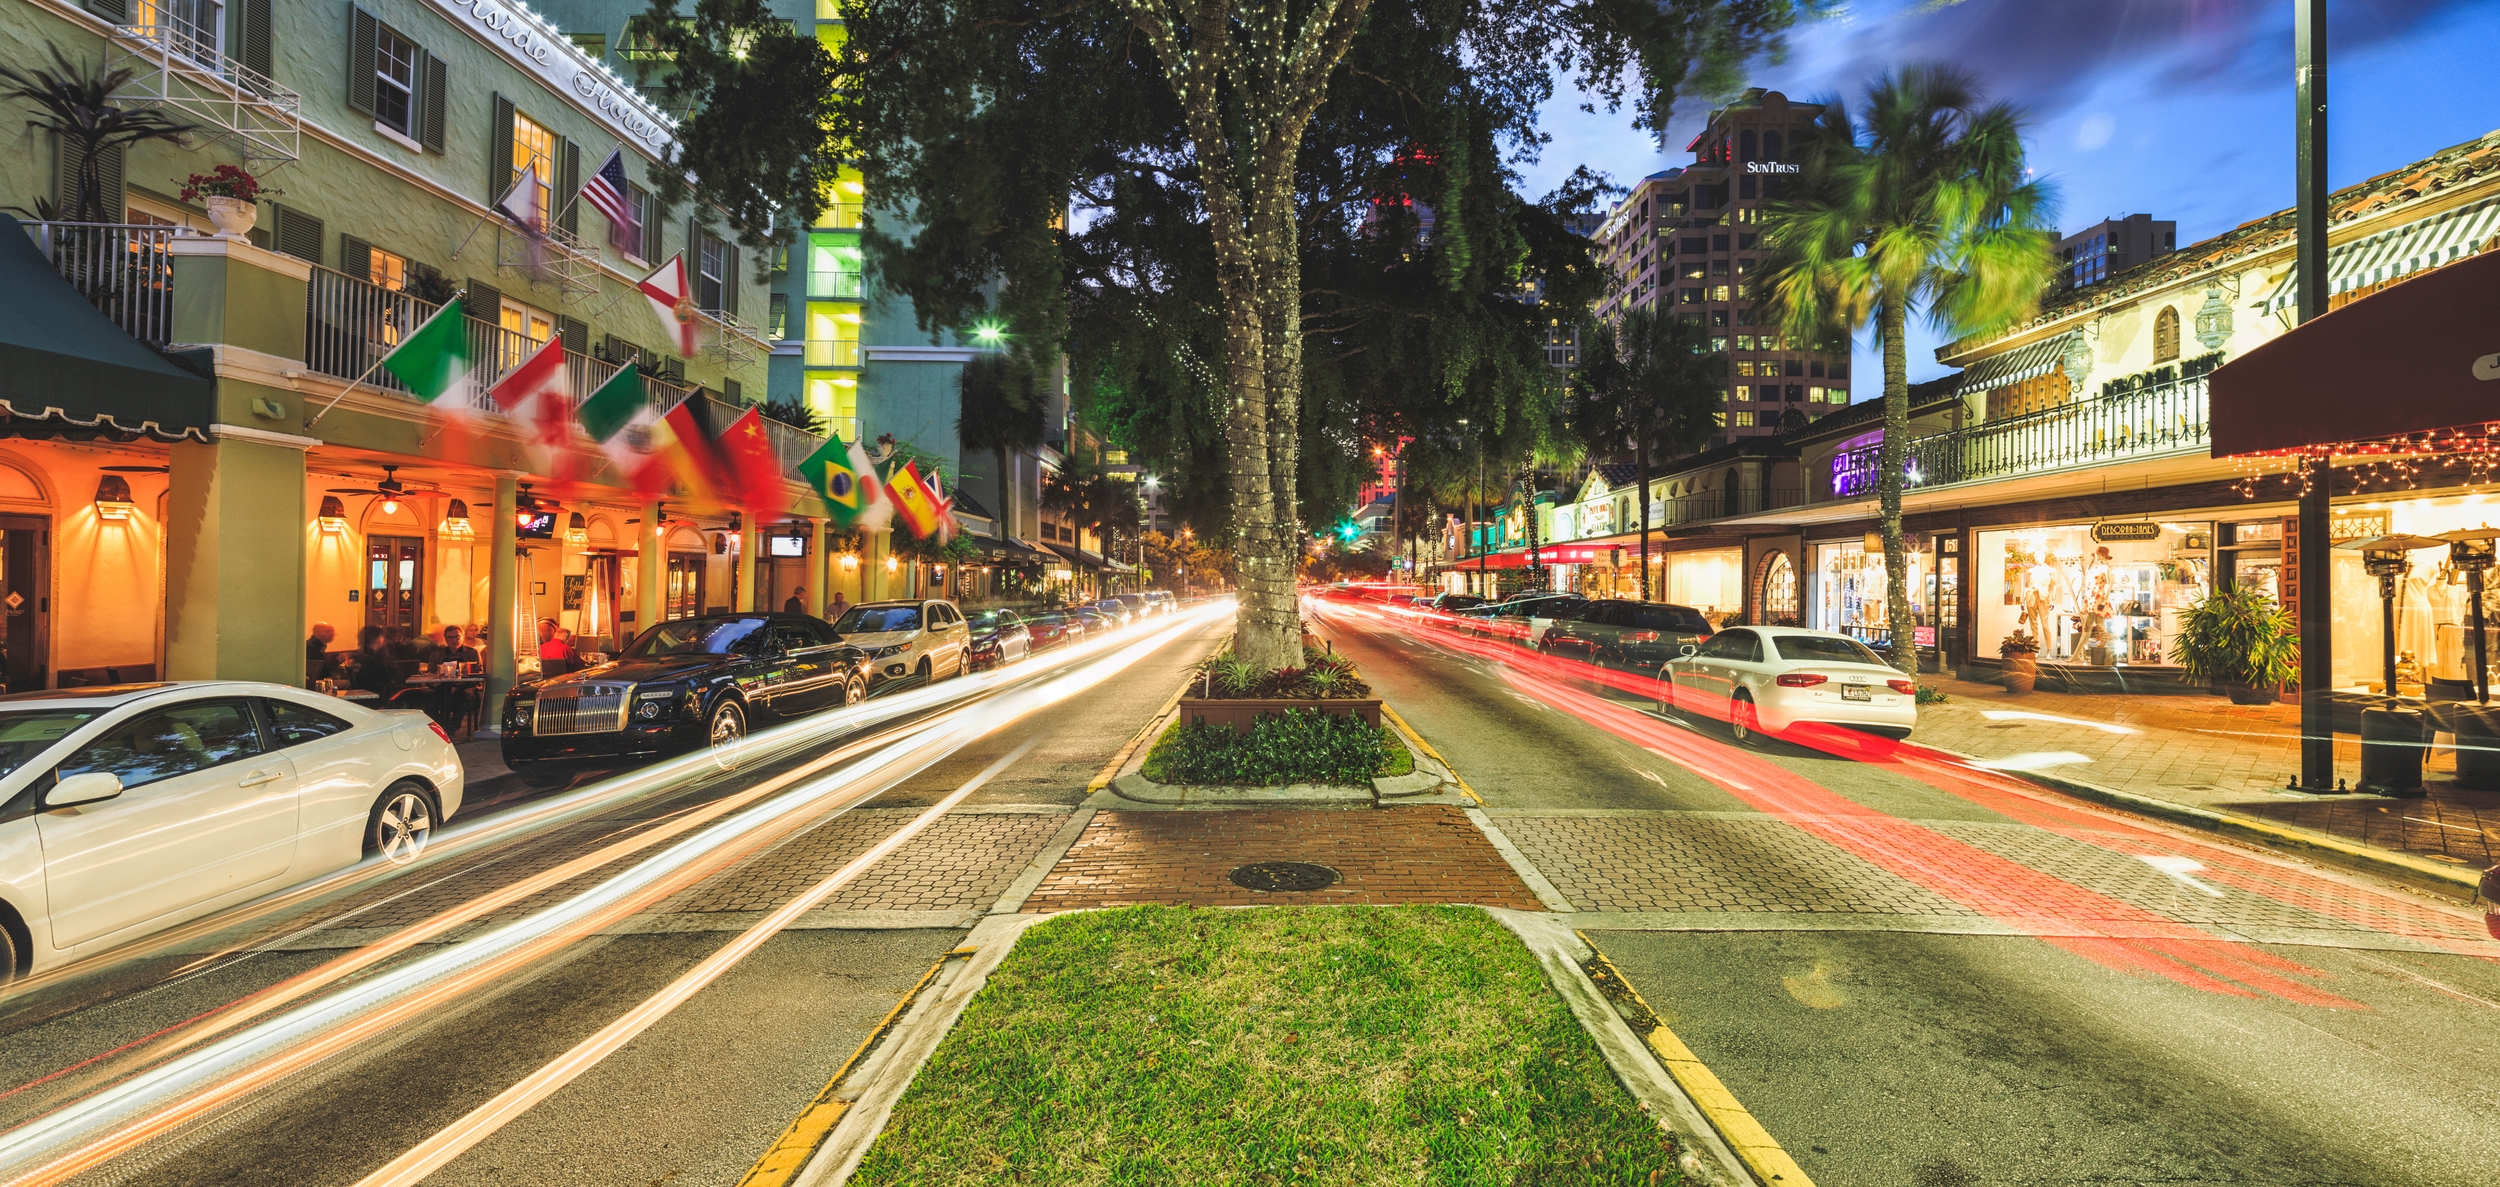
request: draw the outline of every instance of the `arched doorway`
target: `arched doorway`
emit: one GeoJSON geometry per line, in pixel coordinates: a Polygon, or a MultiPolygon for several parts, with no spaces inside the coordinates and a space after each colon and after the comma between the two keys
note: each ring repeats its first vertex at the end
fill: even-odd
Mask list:
{"type": "Polygon", "coordinates": [[[1801,625],[1801,604],[1798,571],[1793,561],[1784,550],[1773,550],[1763,557],[1757,580],[1754,621],[1760,625],[1801,625]]]}

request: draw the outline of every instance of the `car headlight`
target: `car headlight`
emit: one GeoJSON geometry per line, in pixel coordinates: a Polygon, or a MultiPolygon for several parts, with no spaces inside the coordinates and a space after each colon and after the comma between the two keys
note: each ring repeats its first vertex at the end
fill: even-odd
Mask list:
{"type": "Polygon", "coordinates": [[[909,650],[910,644],[896,644],[875,649],[870,654],[872,658],[881,659],[900,654],[909,650]]]}

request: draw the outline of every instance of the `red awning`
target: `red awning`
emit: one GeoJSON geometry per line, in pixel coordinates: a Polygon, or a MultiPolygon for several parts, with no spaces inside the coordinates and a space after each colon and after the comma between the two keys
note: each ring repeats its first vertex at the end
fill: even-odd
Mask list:
{"type": "Polygon", "coordinates": [[[2405,281],[2306,323],[2214,371],[2210,380],[2211,456],[2224,457],[2387,438],[2500,421],[2500,251],[2487,251],[2405,281]]]}

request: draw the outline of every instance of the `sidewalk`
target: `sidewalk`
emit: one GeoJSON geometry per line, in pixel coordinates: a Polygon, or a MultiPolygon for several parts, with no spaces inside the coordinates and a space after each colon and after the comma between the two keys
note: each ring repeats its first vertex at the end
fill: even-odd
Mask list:
{"type": "MultiPolygon", "coordinates": [[[[1923,706],[1911,741],[2007,764],[2008,768],[2105,787],[2188,808],[2255,818],[2322,833],[2468,871],[2500,864],[2500,794],[2456,787],[2453,753],[2434,747],[2425,766],[2426,797],[2407,799],[2358,794],[2318,795],[2285,790],[2299,768],[2299,709],[2292,705],[2237,706],[2220,697],[2089,695],[2037,691],[2017,697],[1995,685],[1932,677],[1927,683],[1951,696],[1946,704],[1923,706]]],[[[2338,775],[2348,781],[2358,776],[2359,740],[2339,735],[2335,746],[2338,775]]]]}

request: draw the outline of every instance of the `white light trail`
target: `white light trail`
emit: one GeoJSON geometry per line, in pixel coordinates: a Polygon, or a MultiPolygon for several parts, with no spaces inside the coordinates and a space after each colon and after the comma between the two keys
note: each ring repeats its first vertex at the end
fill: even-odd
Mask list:
{"type": "Polygon", "coordinates": [[[428,1012],[648,904],[715,868],[700,865],[706,857],[742,856],[755,836],[779,824],[856,802],[924,769],[968,742],[1097,684],[1213,618],[1221,603],[1184,614],[1160,632],[1122,647],[1082,653],[1090,661],[1004,691],[994,700],[911,728],[850,764],[728,816],[565,902],[442,948],[193,1050],[0,1136],[0,1170],[12,1185],[52,1184],[74,1177],[189,1121],[357,1046],[363,1035],[419,1022],[428,1012]]]}
{"type": "Polygon", "coordinates": [[[2115,735],[2130,735],[2140,733],[2136,729],[2112,723],[2099,722],[2030,711],[2000,710],[1981,710],[1981,716],[1993,721],[2015,720],[2020,721],[2035,721],[2084,727],[2115,735]]]}

